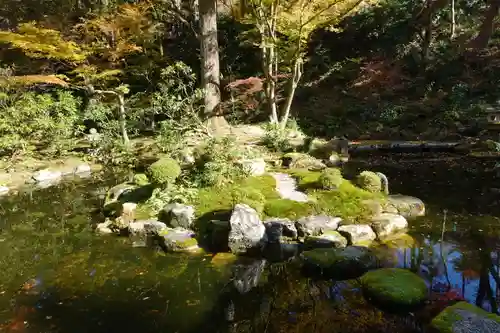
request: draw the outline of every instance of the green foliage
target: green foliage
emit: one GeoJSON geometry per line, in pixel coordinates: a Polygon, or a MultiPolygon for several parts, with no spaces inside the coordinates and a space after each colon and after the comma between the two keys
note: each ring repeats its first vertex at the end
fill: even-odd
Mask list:
{"type": "Polygon", "coordinates": [[[365,190],[373,193],[377,193],[381,191],[382,189],[382,183],[380,178],[375,172],[369,171],[362,171],[357,177],[356,182],[359,187],[365,190]]]}
{"type": "Polygon", "coordinates": [[[146,174],[140,173],[138,174],[134,174],[133,179],[134,184],[138,185],[139,186],[143,186],[149,184],[149,180],[146,174]]]}
{"type": "Polygon", "coordinates": [[[80,130],[78,124],[80,120],[79,108],[81,101],[69,92],[59,91],[54,96],[50,94],[37,94],[33,92],[28,92],[17,95],[10,92],[0,92],[0,126],[0,152],[5,153],[26,152],[35,148],[47,147],[58,152],[62,152],[74,143],[66,140],[73,138],[80,130]],[[38,147],[31,146],[36,143],[38,147]]]}
{"type": "Polygon", "coordinates": [[[338,169],[333,168],[329,168],[322,171],[320,176],[318,180],[320,184],[322,189],[327,190],[333,190],[338,189],[343,181],[343,178],[340,170],[338,169]]]}
{"type": "Polygon", "coordinates": [[[21,49],[26,55],[33,58],[52,59],[62,61],[67,61],[75,63],[79,63],[85,60],[88,55],[76,42],[65,40],[59,31],[51,29],[47,29],[39,27],[32,23],[24,23],[19,25],[17,33],[6,31],[0,31],[0,42],[11,44],[15,48],[21,49]]]}
{"type": "Polygon", "coordinates": [[[161,80],[158,86],[158,90],[153,94],[150,108],[148,112],[154,115],[164,115],[168,120],[161,121],[160,130],[156,139],[159,147],[163,152],[170,154],[178,153],[186,144],[185,136],[202,131],[204,127],[203,122],[199,115],[203,104],[203,93],[201,89],[196,88],[197,79],[195,74],[192,69],[182,62],[177,62],[161,70],[161,80]]]}
{"type": "Polygon", "coordinates": [[[288,133],[287,129],[284,130],[280,128],[279,124],[267,123],[265,129],[265,134],[263,138],[261,143],[270,149],[279,152],[285,152],[291,150],[292,146],[288,137],[288,133]]]}
{"type": "Polygon", "coordinates": [[[237,163],[239,159],[244,158],[246,152],[237,144],[233,138],[227,137],[222,138],[212,138],[204,145],[198,153],[198,157],[196,162],[196,166],[193,171],[195,182],[203,187],[208,186],[213,186],[220,187],[235,181],[248,175],[242,166],[237,163]]]}
{"type": "Polygon", "coordinates": [[[155,188],[151,197],[147,200],[146,204],[148,208],[148,211],[151,216],[157,216],[160,211],[168,204],[175,202],[185,204],[191,204],[197,200],[198,194],[198,189],[191,187],[185,186],[182,184],[174,184],[170,183],[165,187],[155,188]]]}
{"type": "Polygon", "coordinates": [[[174,183],[181,174],[181,168],[178,162],[171,158],[164,157],[150,165],[147,171],[151,182],[160,186],[164,187],[174,183]]]}

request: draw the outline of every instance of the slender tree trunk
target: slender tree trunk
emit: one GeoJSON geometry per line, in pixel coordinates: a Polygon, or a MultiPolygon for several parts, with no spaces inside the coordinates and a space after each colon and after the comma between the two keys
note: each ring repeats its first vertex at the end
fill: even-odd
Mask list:
{"type": "Polygon", "coordinates": [[[484,18],[478,34],[476,37],[469,42],[468,48],[478,50],[486,48],[493,33],[495,22],[495,18],[497,17],[500,7],[500,0],[489,0],[489,6],[484,15],[484,18]]]}
{"type": "Polygon", "coordinates": [[[201,0],[199,3],[199,11],[201,35],[200,37],[201,45],[202,71],[202,87],[205,93],[205,108],[204,113],[208,120],[209,128],[217,134],[221,134],[223,129],[227,124],[224,119],[219,113],[220,101],[220,72],[219,57],[217,35],[217,0],[201,0]]]}
{"type": "Polygon", "coordinates": [[[130,142],[127,131],[126,124],[125,100],[125,99],[123,94],[118,93],[117,96],[119,103],[119,116],[120,124],[122,135],[123,142],[125,146],[129,146],[130,142]]]}
{"type": "Polygon", "coordinates": [[[456,14],[455,13],[455,0],[451,0],[451,20],[450,35],[450,39],[452,39],[455,37],[456,33],[456,23],[455,18],[456,14]]]}
{"type": "Polygon", "coordinates": [[[290,83],[290,87],[286,101],[283,108],[282,117],[280,120],[280,126],[283,131],[286,127],[290,114],[292,104],[296,89],[301,78],[302,74],[302,59],[300,58],[295,61],[294,66],[292,78],[290,83]]]}

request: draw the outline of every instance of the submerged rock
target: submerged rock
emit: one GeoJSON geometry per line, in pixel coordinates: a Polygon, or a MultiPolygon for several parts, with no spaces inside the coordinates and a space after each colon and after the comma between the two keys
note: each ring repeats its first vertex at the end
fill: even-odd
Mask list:
{"type": "Polygon", "coordinates": [[[117,202],[123,194],[129,193],[136,189],[137,187],[136,185],[127,183],[123,183],[115,186],[108,190],[105,201],[105,206],[114,202],[117,202]]]}
{"type": "Polygon", "coordinates": [[[61,171],[57,171],[45,169],[36,172],[32,175],[32,179],[36,182],[38,186],[42,188],[46,188],[57,184],[62,180],[63,175],[61,171]]]}
{"type": "Polygon", "coordinates": [[[387,200],[386,206],[384,210],[387,212],[394,213],[401,215],[406,218],[412,218],[426,215],[425,214],[425,205],[422,200],[415,197],[403,195],[395,194],[397,195],[388,195],[387,200]]]}
{"type": "Polygon", "coordinates": [[[9,187],[5,186],[0,186],[0,196],[3,196],[8,194],[10,190],[9,187]]]}
{"type": "Polygon", "coordinates": [[[74,168],[73,173],[78,176],[82,178],[84,178],[90,176],[92,171],[90,165],[84,163],[79,165],[74,168]]]}
{"type": "Polygon", "coordinates": [[[394,268],[384,268],[377,270],[371,271],[362,276],[361,280],[363,291],[367,297],[369,299],[383,307],[390,307],[401,311],[422,305],[428,296],[428,289],[424,280],[414,273],[406,269],[394,268]]]}
{"type": "Polygon", "coordinates": [[[230,220],[230,229],[228,237],[228,244],[232,253],[244,253],[253,249],[261,249],[267,241],[266,232],[265,234],[266,229],[260,219],[256,210],[245,204],[237,204],[234,208],[230,220]]]}
{"type": "Polygon", "coordinates": [[[460,302],[452,306],[448,307],[432,320],[431,325],[433,329],[440,333],[474,333],[478,332],[485,333],[496,333],[500,332],[500,316],[487,312],[480,308],[466,302],[460,302]]]}
{"type": "Polygon", "coordinates": [[[131,222],[128,227],[129,236],[133,243],[133,247],[143,247],[148,246],[152,244],[153,237],[161,235],[163,231],[167,229],[167,227],[165,223],[155,220],[140,220],[142,221],[131,222]]]}
{"type": "Polygon", "coordinates": [[[266,231],[268,242],[273,243],[280,242],[282,237],[288,237],[292,239],[297,239],[298,233],[294,223],[290,220],[285,218],[286,219],[273,219],[264,221],[264,225],[266,229],[266,231]]]}
{"type": "Polygon", "coordinates": [[[114,232],[111,227],[112,223],[109,220],[101,223],[99,223],[97,225],[95,231],[100,234],[113,234],[114,232]]]}
{"type": "Polygon", "coordinates": [[[379,267],[378,259],[373,251],[368,248],[357,246],[349,246],[345,248],[332,248],[316,249],[303,252],[302,257],[303,257],[306,270],[311,270],[317,273],[321,273],[324,277],[339,280],[345,280],[357,278],[368,271],[379,267]]]}
{"type": "Polygon", "coordinates": [[[189,230],[181,228],[167,228],[162,230],[160,234],[161,239],[160,246],[167,252],[193,252],[199,250],[198,243],[193,232],[189,230]]]}
{"type": "Polygon", "coordinates": [[[194,220],[195,216],[195,212],[194,207],[178,203],[167,204],[163,209],[164,214],[165,213],[166,217],[166,221],[170,226],[174,227],[181,227],[186,229],[190,229],[194,220]]]}
{"type": "Polygon", "coordinates": [[[241,294],[245,294],[258,285],[259,282],[267,262],[265,259],[262,259],[253,261],[250,265],[237,265],[235,268],[235,274],[233,279],[233,283],[235,287],[241,294]]]}
{"type": "Polygon", "coordinates": [[[351,244],[358,245],[368,245],[376,239],[376,235],[371,226],[362,224],[356,225],[344,225],[339,227],[338,230],[341,234],[346,236],[351,244]]]}
{"type": "Polygon", "coordinates": [[[335,231],[328,231],[318,236],[306,236],[304,243],[305,247],[309,249],[318,248],[341,248],[346,247],[348,242],[346,238],[342,236],[339,232],[335,231]]]}
{"type": "Polygon", "coordinates": [[[371,228],[374,230],[378,238],[385,238],[391,235],[403,232],[407,229],[408,225],[407,219],[400,215],[389,213],[382,213],[372,218],[371,228]]]}
{"type": "Polygon", "coordinates": [[[338,217],[332,217],[324,215],[315,215],[313,216],[306,217],[299,219],[296,223],[296,227],[298,231],[298,235],[301,237],[310,236],[316,236],[328,231],[336,231],[342,219],[338,217]]]}

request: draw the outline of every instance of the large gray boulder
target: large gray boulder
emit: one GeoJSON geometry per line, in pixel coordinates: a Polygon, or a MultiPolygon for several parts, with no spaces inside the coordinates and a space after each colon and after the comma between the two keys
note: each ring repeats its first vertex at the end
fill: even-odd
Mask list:
{"type": "Polygon", "coordinates": [[[195,209],[191,206],[178,203],[172,203],[167,205],[163,208],[163,212],[166,217],[166,222],[172,227],[179,227],[187,229],[190,229],[192,225],[195,218],[195,209]]]}
{"type": "Polygon", "coordinates": [[[245,204],[237,204],[234,208],[230,220],[230,230],[228,238],[228,244],[232,253],[245,253],[250,250],[257,249],[261,250],[267,241],[266,232],[266,228],[260,219],[256,210],[245,204]]]}

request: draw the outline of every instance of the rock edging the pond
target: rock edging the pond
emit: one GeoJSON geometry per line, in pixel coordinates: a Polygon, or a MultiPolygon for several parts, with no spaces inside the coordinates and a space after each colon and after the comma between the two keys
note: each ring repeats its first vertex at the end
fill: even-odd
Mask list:
{"type": "Polygon", "coordinates": [[[33,185],[39,188],[46,188],[60,184],[63,180],[72,178],[70,177],[86,178],[90,177],[95,168],[87,163],[81,163],[74,166],[67,167],[63,167],[55,169],[48,168],[39,170],[34,172],[22,183],[10,185],[0,185],[0,196],[8,195],[21,187],[25,185],[33,185]]]}

